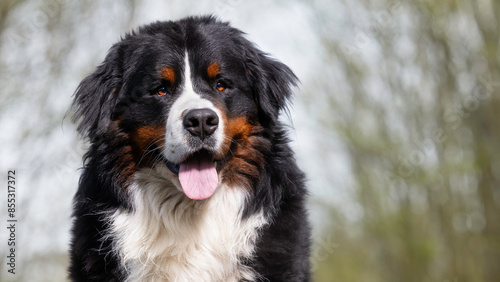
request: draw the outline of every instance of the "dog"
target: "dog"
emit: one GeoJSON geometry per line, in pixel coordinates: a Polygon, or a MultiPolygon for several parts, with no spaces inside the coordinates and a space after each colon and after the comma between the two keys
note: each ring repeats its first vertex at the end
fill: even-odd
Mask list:
{"type": "Polygon", "coordinates": [[[78,131],[89,143],[78,187],[74,200],[69,276],[72,281],[310,281],[310,230],[305,203],[307,193],[304,174],[298,167],[287,136],[287,128],[277,117],[285,111],[298,80],[289,67],[265,54],[246,38],[243,32],[212,16],[200,16],[145,25],[126,35],[111,47],[103,63],[80,83],[73,97],[74,120],[78,131]]]}

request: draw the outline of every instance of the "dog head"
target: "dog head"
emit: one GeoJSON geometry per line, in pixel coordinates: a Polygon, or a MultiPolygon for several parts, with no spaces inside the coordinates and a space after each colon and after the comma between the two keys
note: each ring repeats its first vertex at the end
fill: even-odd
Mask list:
{"type": "Polygon", "coordinates": [[[78,131],[89,139],[93,150],[103,159],[100,167],[113,167],[115,186],[126,186],[138,170],[143,168],[160,170],[191,199],[205,199],[211,196],[221,182],[250,187],[264,168],[265,155],[271,153],[271,141],[280,111],[284,109],[291,94],[291,87],[298,81],[292,71],[285,65],[269,57],[244,38],[243,33],[211,17],[193,17],[175,22],[158,22],[141,28],[136,32],[127,35],[110,49],[104,61],[95,72],[84,79],[79,86],[74,96],[75,120],[79,122],[78,131]]]}

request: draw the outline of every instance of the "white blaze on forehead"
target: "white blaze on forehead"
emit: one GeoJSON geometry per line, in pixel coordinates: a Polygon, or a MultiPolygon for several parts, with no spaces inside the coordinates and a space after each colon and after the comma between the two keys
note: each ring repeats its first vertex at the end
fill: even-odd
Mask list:
{"type": "MultiPolygon", "coordinates": [[[[168,115],[167,120],[165,141],[164,156],[171,162],[178,164],[184,160],[189,154],[194,153],[194,149],[189,147],[188,141],[191,136],[189,132],[183,128],[183,117],[189,110],[208,108],[215,112],[220,117],[222,116],[220,112],[211,101],[203,98],[197,93],[195,92],[192,81],[193,77],[190,67],[188,53],[185,54],[184,79],[184,84],[181,95],[177,99],[172,106],[168,115]]],[[[220,121],[218,128],[212,135],[216,141],[216,146],[213,150],[218,150],[222,144],[223,134],[223,123],[220,121]]]]}

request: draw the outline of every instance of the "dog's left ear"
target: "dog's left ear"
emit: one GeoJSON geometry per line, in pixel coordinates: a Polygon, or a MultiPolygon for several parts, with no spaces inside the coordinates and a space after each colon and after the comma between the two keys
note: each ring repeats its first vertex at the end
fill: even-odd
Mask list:
{"type": "Polygon", "coordinates": [[[259,50],[254,49],[246,53],[246,65],[249,78],[254,88],[254,92],[255,98],[260,110],[259,116],[260,122],[264,125],[272,125],[277,121],[280,111],[286,109],[288,101],[292,95],[292,86],[297,86],[298,79],[289,67],[282,63],[270,57],[259,50]]]}
{"type": "Polygon", "coordinates": [[[116,101],[117,93],[121,84],[122,69],[121,62],[121,54],[122,52],[120,44],[115,44],[109,51],[103,63],[91,74],[84,79],[78,87],[75,93],[72,108],[76,111],[72,121],[79,123],[77,129],[83,136],[89,137],[90,141],[93,142],[105,132],[111,121],[116,101]]]}

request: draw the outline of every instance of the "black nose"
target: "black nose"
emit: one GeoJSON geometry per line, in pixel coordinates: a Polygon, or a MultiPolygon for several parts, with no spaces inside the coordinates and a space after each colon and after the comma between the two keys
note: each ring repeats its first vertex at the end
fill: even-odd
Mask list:
{"type": "Polygon", "coordinates": [[[183,118],[183,125],[186,130],[192,135],[198,137],[202,140],[214,133],[218,126],[219,120],[217,115],[214,111],[207,108],[202,109],[197,109],[189,111],[183,118]]]}

